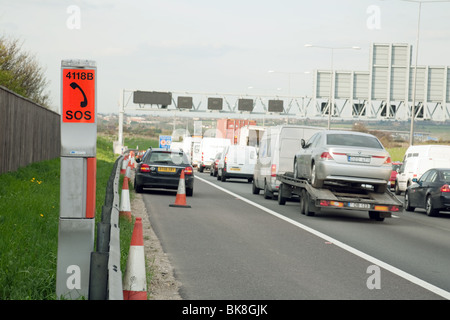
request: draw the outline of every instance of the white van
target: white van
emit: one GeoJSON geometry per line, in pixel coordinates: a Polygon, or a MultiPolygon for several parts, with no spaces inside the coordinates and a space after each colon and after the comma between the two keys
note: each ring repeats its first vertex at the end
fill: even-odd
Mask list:
{"type": "Polygon", "coordinates": [[[218,163],[218,169],[217,180],[226,181],[227,178],[234,178],[247,179],[250,183],[253,178],[254,169],[257,159],[257,152],[256,147],[252,146],[232,145],[225,147],[224,151],[223,151],[218,163]]]}
{"type": "Polygon", "coordinates": [[[278,192],[280,181],[275,178],[278,174],[282,175],[286,172],[293,172],[293,165],[295,153],[301,149],[301,139],[308,140],[314,134],[325,129],[318,127],[287,125],[280,125],[282,126],[268,127],[265,131],[260,143],[257,164],[256,162],[252,187],[253,194],[258,194],[260,190],[264,190],[264,197],[268,199],[273,197],[273,192],[278,192]]]}
{"type": "Polygon", "coordinates": [[[395,192],[398,196],[402,192],[412,183],[412,179],[415,178],[419,179],[424,172],[432,168],[450,168],[450,146],[444,145],[417,145],[415,146],[410,146],[407,150],[404,157],[402,166],[400,168],[395,181],[395,192]]]}
{"type": "Polygon", "coordinates": [[[222,151],[225,147],[231,144],[231,140],[223,138],[217,138],[207,137],[202,139],[200,146],[200,161],[198,165],[198,171],[203,172],[204,168],[209,169],[217,153],[222,151]]]}
{"type": "Polygon", "coordinates": [[[183,148],[184,151],[188,154],[188,158],[193,166],[194,167],[198,167],[201,158],[200,147],[201,141],[201,137],[187,137],[182,141],[186,144],[183,148]]]}

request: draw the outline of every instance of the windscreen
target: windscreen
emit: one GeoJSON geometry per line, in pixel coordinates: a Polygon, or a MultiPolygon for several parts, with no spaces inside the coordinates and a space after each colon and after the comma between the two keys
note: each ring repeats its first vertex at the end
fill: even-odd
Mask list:
{"type": "Polygon", "coordinates": [[[379,141],[374,137],[361,135],[345,134],[327,134],[327,145],[346,146],[362,147],[371,148],[381,149],[383,148],[379,141]]]}
{"type": "Polygon", "coordinates": [[[181,152],[162,151],[164,152],[152,152],[146,160],[146,163],[161,164],[177,164],[175,165],[182,164],[189,164],[189,162],[185,154],[181,152]]]}

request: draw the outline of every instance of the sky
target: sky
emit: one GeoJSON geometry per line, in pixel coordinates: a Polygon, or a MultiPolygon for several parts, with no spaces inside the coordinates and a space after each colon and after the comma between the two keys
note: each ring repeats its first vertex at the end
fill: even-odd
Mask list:
{"type": "MultiPolygon", "coordinates": [[[[305,47],[305,44],[329,47],[346,47],[359,46],[360,50],[343,49],[334,51],[333,66],[335,70],[369,71],[370,47],[372,43],[405,43],[413,45],[413,54],[416,46],[419,4],[402,0],[238,0],[217,1],[213,0],[0,0],[0,35],[21,40],[23,49],[33,54],[42,67],[49,82],[52,110],[61,112],[61,59],[93,59],[97,65],[97,104],[99,113],[118,113],[120,93],[125,90],[206,93],[234,93],[246,95],[281,95],[312,96],[313,70],[331,68],[331,50],[315,47],[305,47]]],[[[450,2],[422,3],[418,65],[450,65],[450,2]]]]}

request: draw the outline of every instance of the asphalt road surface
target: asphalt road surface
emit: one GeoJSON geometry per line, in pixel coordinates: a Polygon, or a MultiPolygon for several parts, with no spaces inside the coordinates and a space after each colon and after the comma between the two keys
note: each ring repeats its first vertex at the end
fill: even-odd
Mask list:
{"type": "Polygon", "coordinates": [[[450,215],[444,215],[434,218],[427,217],[423,212],[401,212],[383,222],[369,220],[367,212],[330,210],[311,217],[300,215],[298,202],[288,201],[285,206],[278,205],[277,201],[264,199],[262,195],[252,195],[251,184],[243,180],[218,181],[207,172],[197,173],[193,197],[187,197],[187,202],[192,208],[178,208],[168,206],[174,203],[176,192],[164,190],[144,190],[143,198],[152,225],[175,270],[175,277],[182,283],[180,294],[183,299],[200,300],[251,300],[356,299],[361,300],[450,299],[450,278],[447,274],[450,263],[450,215]]]}

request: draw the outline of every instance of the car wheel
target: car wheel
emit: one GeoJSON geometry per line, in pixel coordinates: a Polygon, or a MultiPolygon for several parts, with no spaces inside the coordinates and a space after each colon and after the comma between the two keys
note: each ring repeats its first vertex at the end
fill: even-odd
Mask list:
{"type": "Polygon", "coordinates": [[[293,170],[294,178],[297,179],[299,178],[297,165],[297,161],[295,158],[293,170]]]}
{"type": "Polygon", "coordinates": [[[265,182],[264,191],[264,198],[267,199],[271,199],[273,198],[273,194],[268,188],[267,182],[266,184],[265,182]]]}
{"type": "Polygon", "coordinates": [[[193,196],[193,188],[186,188],[186,196],[193,196]]]}
{"type": "Polygon", "coordinates": [[[304,195],[304,214],[307,216],[314,216],[315,214],[315,212],[310,210],[310,197],[309,193],[305,190],[304,195]]]}
{"type": "Polygon", "coordinates": [[[380,221],[384,221],[385,218],[380,216],[380,212],[374,211],[369,211],[369,218],[373,220],[380,221]]]}
{"type": "Polygon", "coordinates": [[[141,186],[136,183],[136,178],[134,181],[134,188],[136,193],[142,193],[143,191],[143,187],[141,186]]]}
{"type": "Polygon", "coordinates": [[[428,195],[426,199],[426,206],[425,204],[426,214],[429,216],[436,216],[438,212],[439,211],[433,208],[432,200],[430,195],[428,195]]]}
{"type": "Polygon", "coordinates": [[[321,188],[323,185],[323,181],[318,179],[317,178],[316,165],[313,163],[311,170],[311,185],[316,188],[321,188]]]}
{"type": "Polygon", "coordinates": [[[415,208],[410,205],[409,193],[407,191],[405,194],[405,210],[408,211],[414,211],[415,208]]]}
{"type": "Polygon", "coordinates": [[[255,179],[253,179],[252,184],[252,194],[259,194],[260,190],[261,189],[257,187],[256,184],[255,179]]]}
{"type": "Polygon", "coordinates": [[[300,212],[303,216],[305,213],[305,202],[306,192],[303,188],[300,194],[300,212]]]}
{"type": "Polygon", "coordinates": [[[221,173],[221,181],[224,182],[226,181],[226,177],[223,171],[221,173]]]}
{"type": "Polygon", "coordinates": [[[398,185],[397,180],[395,183],[395,193],[396,195],[400,195],[401,193],[401,192],[398,185]]]}
{"type": "Polygon", "coordinates": [[[278,204],[281,205],[285,205],[286,203],[286,197],[283,196],[283,183],[281,183],[279,187],[278,196],[277,201],[278,199],[278,204]]]}

